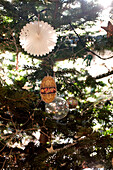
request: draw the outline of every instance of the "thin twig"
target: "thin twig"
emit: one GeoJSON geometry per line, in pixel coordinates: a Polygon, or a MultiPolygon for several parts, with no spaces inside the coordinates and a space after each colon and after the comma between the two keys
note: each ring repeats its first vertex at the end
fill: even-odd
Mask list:
{"type": "Polygon", "coordinates": [[[9,114],[11,118],[11,120],[15,129],[16,133],[17,131],[16,126],[13,120],[11,113],[9,109],[9,106],[8,108],[9,114]]]}
{"type": "MultiPolygon", "coordinates": [[[[6,162],[6,159],[5,159],[2,166],[2,170],[3,170],[4,167],[6,162]]],[[[9,155],[11,155],[12,151],[12,150],[11,148],[9,155]]]]}

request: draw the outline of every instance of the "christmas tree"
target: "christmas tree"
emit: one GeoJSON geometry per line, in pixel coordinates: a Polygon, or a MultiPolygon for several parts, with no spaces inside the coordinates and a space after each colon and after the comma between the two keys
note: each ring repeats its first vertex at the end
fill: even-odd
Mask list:
{"type": "MultiPolygon", "coordinates": [[[[113,26],[111,22],[103,27],[107,34],[103,35],[99,32],[91,31],[94,24],[96,24],[103,9],[100,5],[93,1],[79,0],[20,0],[22,1],[15,0],[9,1],[1,0],[0,5],[1,18],[0,19],[0,47],[1,67],[0,90],[0,168],[3,169],[48,169],[77,169],[104,167],[106,169],[113,169],[113,131],[112,127],[113,123],[113,101],[112,84],[113,80],[108,76],[112,76],[113,70],[108,68],[106,72],[93,76],[87,70],[96,57],[102,60],[110,60],[113,56],[102,57],[98,52],[104,52],[106,50],[113,51],[113,26]],[[57,42],[53,50],[45,55],[35,55],[29,54],[21,47],[19,40],[20,32],[27,23],[33,22],[38,20],[46,22],[54,28],[57,34],[57,42]],[[57,95],[53,102],[47,103],[42,100],[40,91],[42,78],[49,76],[54,78],[56,85],[50,89],[57,95]],[[86,69],[83,68],[79,69],[72,67],[81,62],[86,63],[86,69]],[[21,68],[20,60],[22,60],[22,56],[28,63],[21,68]],[[65,62],[66,60],[67,64],[64,68],[59,66],[57,62],[65,62]],[[7,63],[3,62],[6,57],[6,53],[11,54],[11,58],[7,59],[7,63]],[[6,77],[12,81],[12,84],[8,84],[6,77]],[[103,78],[107,78],[107,83],[103,82],[103,78]],[[20,73],[25,71],[25,75],[20,73]],[[31,86],[26,88],[26,84],[31,86]],[[98,124],[98,129],[95,128],[98,124]]],[[[42,87],[42,94],[47,90],[42,87]]]]}

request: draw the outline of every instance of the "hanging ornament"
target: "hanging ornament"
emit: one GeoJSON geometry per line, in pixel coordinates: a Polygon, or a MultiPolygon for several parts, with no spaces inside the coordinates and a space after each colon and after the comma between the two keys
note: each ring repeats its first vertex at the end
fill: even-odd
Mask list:
{"type": "Polygon", "coordinates": [[[59,120],[64,118],[68,113],[69,109],[69,106],[66,100],[60,97],[56,97],[54,101],[50,103],[46,103],[45,107],[45,111],[50,114],[51,113],[53,113],[54,114],[53,119],[59,120]]]}
{"type": "Polygon", "coordinates": [[[50,103],[51,102],[55,99],[57,89],[56,91],[56,84],[54,79],[50,76],[45,76],[47,77],[44,77],[41,83],[40,88],[41,99],[46,103],[50,103]]]}
{"type": "Polygon", "coordinates": [[[77,104],[78,106],[78,101],[73,97],[69,97],[67,100],[67,102],[69,106],[70,109],[76,108],[77,104]]]}
{"type": "Polygon", "coordinates": [[[111,22],[109,20],[108,22],[108,26],[106,27],[100,27],[103,28],[107,33],[107,38],[111,37],[113,34],[113,26],[111,22]]]}
{"type": "Polygon", "coordinates": [[[20,37],[20,44],[24,50],[31,54],[35,56],[35,55],[39,56],[40,54],[40,56],[45,55],[52,51],[53,50],[55,45],[56,45],[57,39],[56,33],[53,27],[46,22],[40,21],[33,21],[35,22],[31,22],[27,24],[21,29],[20,35],[19,39],[20,37]]]}

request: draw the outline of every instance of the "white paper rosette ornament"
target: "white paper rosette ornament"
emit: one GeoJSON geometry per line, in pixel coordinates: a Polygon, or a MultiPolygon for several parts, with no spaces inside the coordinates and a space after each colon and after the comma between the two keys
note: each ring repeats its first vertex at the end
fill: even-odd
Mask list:
{"type": "Polygon", "coordinates": [[[51,113],[55,114],[53,115],[53,119],[59,120],[64,118],[66,115],[67,117],[67,115],[69,111],[69,106],[66,100],[60,97],[56,97],[51,103],[46,103],[45,106],[45,111],[50,114],[51,113]]]}
{"type": "Polygon", "coordinates": [[[23,28],[20,33],[20,37],[19,38],[20,44],[25,51],[30,54],[35,56],[35,55],[39,56],[45,55],[52,51],[53,50],[55,45],[56,45],[57,40],[57,36],[55,31],[53,27],[46,22],[40,21],[36,21],[26,24],[23,28]]]}

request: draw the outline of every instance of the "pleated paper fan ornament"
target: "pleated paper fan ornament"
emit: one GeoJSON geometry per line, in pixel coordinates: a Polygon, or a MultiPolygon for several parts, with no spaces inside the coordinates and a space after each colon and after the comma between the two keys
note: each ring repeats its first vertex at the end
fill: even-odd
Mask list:
{"type": "Polygon", "coordinates": [[[36,56],[36,55],[39,56],[45,55],[52,51],[53,50],[55,46],[57,41],[57,37],[56,32],[53,27],[46,22],[40,21],[36,21],[26,24],[21,30],[19,39],[20,43],[20,44],[25,51],[30,54],[36,56]]]}

